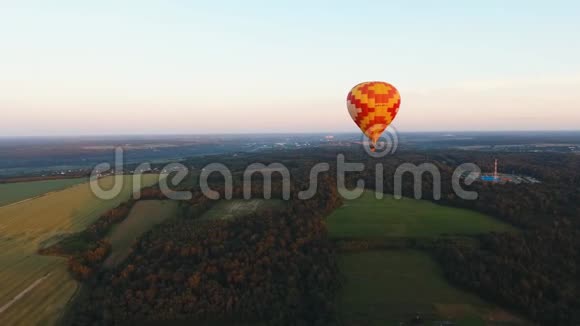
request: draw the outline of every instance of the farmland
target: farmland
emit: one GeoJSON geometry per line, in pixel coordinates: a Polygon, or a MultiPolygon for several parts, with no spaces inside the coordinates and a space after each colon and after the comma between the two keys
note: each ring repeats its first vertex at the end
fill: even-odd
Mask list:
{"type": "Polygon", "coordinates": [[[413,250],[386,250],[352,253],[342,253],[339,262],[341,272],[348,276],[338,299],[338,306],[344,324],[377,325],[399,324],[399,322],[407,322],[417,314],[428,320],[455,320],[461,325],[482,325],[488,322],[522,322],[514,316],[496,307],[485,302],[476,296],[450,286],[444,278],[438,265],[425,253],[413,250]]]}
{"type": "Polygon", "coordinates": [[[179,208],[177,201],[161,200],[148,200],[137,202],[126,219],[114,228],[108,238],[112,246],[112,252],[103,265],[110,268],[123,261],[130,252],[131,246],[136,239],[155,225],[160,223],[169,218],[177,216],[179,208]]]}
{"type": "MultiPolygon", "coordinates": [[[[132,191],[131,176],[125,176],[123,189],[120,195],[110,200],[100,200],[92,194],[88,183],[83,183],[27,201],[0,207],[0,325],[15,325],[52,324],[58,317],[65,305],[76,290],[77,284],[67,275],[65,258],[36,255],[37,250],[59,236],[83,230],[106,210],[116,206],[130,197],[132,191]]],[[[158,180],[158,175],[143,175],[143,186],[153,184],[158,180]]],[[[98,181],[104,189],[113,186],[113,177],[108,177],[98,181]]]]}
{"type": "Polygon", "coordinates": [[[25,182],[10,183],[0,184],[0,207],[27,199],[36,197],[50,192],[64,189],[87,181],[85,178],[75,178],[73,179],[63,179],[49,180],[25,182]]]}
{"type": "Polygon", "coordinates": [[[387,195],[383,199],[377,200],[372,191],[366,191],[361,198],[345,201],[344,206],[334,211],[328,218],[327,223],[330,236],[337,238],[371,238],[394,237],[436,237],[443,234],[474,234],[495,231],[510,231],[514,230],[511,226],[483,214],[468,210],[438,205],[428,201],[416,200],[407,198],[395,199],[387,195]]]}

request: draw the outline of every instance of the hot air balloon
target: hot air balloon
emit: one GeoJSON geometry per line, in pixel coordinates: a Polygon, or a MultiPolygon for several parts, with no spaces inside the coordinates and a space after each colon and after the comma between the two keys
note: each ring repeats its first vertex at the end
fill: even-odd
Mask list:
{"type": "Polygon", "coordinates": [[[352,118],[362,131],[370,140],[372,144],[371,151],[375,150],[376,144],[384,130],[388,127],[395,117],[398,111],[400,104],[400,95],[396,88],[390,84],[385,82],[375,81],[373,82],[364,82],[354,86],[348,94],[347,99],[347,105],[349,113],[352,118]]]}

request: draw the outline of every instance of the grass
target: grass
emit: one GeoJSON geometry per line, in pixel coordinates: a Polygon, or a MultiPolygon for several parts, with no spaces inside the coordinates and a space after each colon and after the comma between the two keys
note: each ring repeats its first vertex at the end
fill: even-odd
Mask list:
{"type": "Polygon", "coordinates": [[[75,178],[73,179],[68,179],[48,180],[0,184],[0,207],[6,205],[42,195],[49,192],[61,190],[87,181],[85,178],[75,178]]]}
{"type": "Polygon", "coordinates": [[[462,325],[482,325],[493,318],[498,322],[501,315],[505,322],[518,321],[517,318],[500,309],[488,304],[476,296],[453,287],[445,280],[438,265],[425,253],[412,250],[385,250],[353,253],[344,253],[339,256],[339,268],[346,279],[338,299],[338,306],[341,318],[346,325],[396,325],[400,322],[407,322],[418,313],[426,320],[453,320],[462,325]]]}
{"type": "Polygon", "coordinates": [[[137,202],[126,219],[114,228],[108,238],[112,246],[112,252],[103,265],[109,267],[115,266],[123,261],[130,253],[131,247],[134,241],[150,229],[155,225],[160,223],[169,218],[177,216],[179,208],[178,201],[160,200],[149,200],[137,202]]]}
{"type": "MultiPolygon", "coordinates": [[[[438,264],[422,251],[408,250],[388,250],[344,252],[339,255],[339,268],[346,280],[337,300],[341,318],[346,325],[397,325],[402,322],[408,324],[417,313],[429,324],[434,321],[451,320],[460,325],[482,325],[498,322],[506,324],[523,324],[522,320],[503,310],[487,303],[477,296],[453,287],[446,281],[438,264]]],[[[405,198],[398,200],[388,196],[380,200],[376,200],[374,192],[366,191],[361,198],[347,201],[326,219],[330,237],[337,239],[370,240],[376,239],[395,240],[403,238],[430,239],[445,235],[470,235],[494,231],[516,231],[513,227],[483,214],[468,210],[438,205],[432,202],[405,198]]]]}
{"type": "Polygon", "coordinates": [[[443,234],[460,234],[465,235],[496,231],[511,231],[515,229],[507,224],[483,214],[468,210],[444,206],[427,201],[404,198],[398,200],[388,195],[379,201],[375,197],[374,192],[365,191],[364,195],[357,199],[346,201],[344,205],[333,212],[327,219],[327,224],[330,236],[336,238],[362,238],[407,237],[436,237],[443,234]]]}
{"type": "MultiPolygon", "coordinates": [[[[66,259],[58,257],[36,255],[38,248],[49,239],[56,238],[60,235],[82,231],[105,211],[127,200],[132,192],[131,176],[125,176],[123,189],[120,195],[110,200],[102,200],[95,197],[90,190],[88,183],[79,184],[57,192],[53,192],[40,197],[0,208],[0,307],[4,306],[38,279],[49,276],[12,305],[0,313],[0,325],[24,325],[53,324],[78,286],[69,276],[66,270],[66,259]]],[[[145,175],[143,181],[144,186],[157,183],[158,175],[145,175]]],[[[99,180],[104,189],[113,185],[113,177],[99,180]]]]}
{"type": "Polygon", "coordinates": [[[225,219],[231,219],[249,214],[260,210],[269,209],[275,210],[283,206],[284,204],[283,200],[271,199],[252,199],[248,200],[238,199],[233,199],[231,200],[223,200],[214,205],[214,206],[200,217],[200,220],[225,219]]]}

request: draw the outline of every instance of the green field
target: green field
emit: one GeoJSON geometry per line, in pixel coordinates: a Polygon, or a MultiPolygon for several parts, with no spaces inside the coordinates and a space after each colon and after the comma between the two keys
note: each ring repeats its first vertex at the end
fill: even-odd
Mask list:
{"type": "Polygon", "coordinates": [[[330,236],[336,238],[372,238],[395,237],[434,237],[444,234],[472,234],[495,231],[514,231],[513,227],[498,220],[474,211],[438,205],[429,201],[404,198],[398,200],[388,195],[379,201],[375,197],[374,192],[366,191],[363,196],[357,199],[346,201],[344,205],[333,212],[327,219],[327,224],[330,236]]]}
{"type": "Polygon", "coordinates": [[[238,199],[234,199],[230,200],[222,200],[216,204],[209,210],[200,217],[200,220],[225,219],[231,219],[249,214],[255,212],[266,209],[276,210],[284,205],[283,200],[271,199],[252,199],[248,200],[238,199]]]}
{"type": "MultiPolygon", "coordinates": [[[[77,288],[76,282],[70,278],[66,268],[66,258],[42,256],[36,254],[40,245],[50,239],[67,234],[82,231],[105,211],[127,200],[132,192],[132,176],[125,176],[122,194],[111,200],[102,200],[95,197],[91,191],[88,183],[79,184],[61,191],[53,192],[40,197],[6,206],[0,208],[0,325],[26,325],[53,324],[77,288]]],[[[157,183],[158,175],[143,175],[143,186],[157,183]]],[[[113,177],[107,177],[97,181],[105,188],[113,186],[113,177]]]]}
{"type": "Polygon", "coordinates": [[[0,207],[27,199],[32,198],[54,191],[61,190],[80,183],[86,182],[88,180],[84,178],[75,178],[73,179],[68,179],[48,180],[0,184],[0,207]]]}
{"type": "Polygon", "coordinates": [[[486,303],[476,296],[452,287],[444,278],[438,265],[425,253],[412,250],[386,250],[341,254],[339,258],[340,271],[346,279],[338,299],[338,310],[343,323],[347,325],[397,325],[401,322],[407,322],[418,313],[426,320],[453,320],[459,322],[459,325],[483,325],[490,321],[501,322],[519,322],[517,318],[502,310],[486,303]]]}
{"type": "MultiPolygon", "coordinates": [[[[481,325],[498,322],[517,324],[524,323],[509,313],[485,302],[477,296],[458,289],[450,285],[443,276],[439,266],[424,251],[408,250],[391,250],[343,252],[339,255],[340,270],[345,279],[344,286],[338,299],[341,317],[345,325],[396,325],[402,322],[408,323],[417,313],[429,323],[436,320],[452,320],[461,325],[481,325]]],[[[387,195],[381,200],[376,200],[374,192],[366,191],[362,197],[347,201],[327,218],[327,224],[330,236],[336,239],[370,240],[377,239],[415,238],[419,239],[434,238],[444,235],[470,235],[494,231],[516,231],[513,227],[491,217],[472,211],[438,205],[432,202],[405,198],[397,200],[387,195]]]]}
{"type": "Polygon", "coordinates": [[[114,228],[108,238],[112,246],[112,252],[103,265],[109,267],[115,266],[124,260],[130,253],[131,247],[134,241],[150,229],[155,225],[160,223],[169,218],[178,216],[179,206],[177,201],[161,200],[147,200],[137,202],[126,219],[114,228]]]}

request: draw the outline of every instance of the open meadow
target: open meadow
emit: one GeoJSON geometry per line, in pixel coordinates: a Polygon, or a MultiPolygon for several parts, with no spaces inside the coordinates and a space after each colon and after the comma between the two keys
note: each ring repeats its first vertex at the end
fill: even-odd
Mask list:
{"type": "Polygon", "coordinates": [[[112,251],[108,258],[104,262],[104,267],[112,267],[122,262],[130,253],[131,247],[134,241],[154,226],[169,218],[176,217],[179,213],[179,204],[177,201],[163,200],[143,200],[136,203],[129,214],[119,225],[115,225],[107,238],[110,242],[112,246],[112,251]]]}
{"type": "Polygon", "coordinates": [[[412,250],[384,250],[340,254],[339,262],[340,271],[347,278],[338,298],[338,306],[344,325],[397,325],[401,322],[409,323],[417,314],[429,324],[433,321],[453,321],[461,325],[486,325],[492,323],[517,324],[523,321],[505,311],[487,303],[475,295],[455,288],[446,281],[438,265],[424,252],[412,250]]]}
{"type": "Polygon", "coordinates": [[[390,195],[385,195],[384,199],[377,200],[373,191],[366,191],[360,198],[352,200],[346,200],[343,206],[335,210],[327,219],[327,224],[330,236],[334,238],[354,238],[363,239],[393,237],[436,237],[446,233],[450,235],[457,234],[465,235],[496,231],[514,231],[513,227],[489,216],[473,211],[440,205],[424,200],[418,200],[407,198],[395,199],[390,195]]]}
{"type": "MultiPolygon", "coordinates": [[[[397,325],[402,322],[409,323],[417,314],[429,324],[434,321],[452,321],[462,325],[482,325],[498,322],[508,324],[522,324],[521,320],[509,313],[486,302],[477,296],[456,288],[447,282],[438,264],[426,252],[408,249],[396,250],[360,250],[339,253],[339,266],[345,282],[338,299],[339,309],[345,325],[397,325]]],[[[327,225],[330,237],[336,239],[366,240],[408,238],[413,239],[434,239],[439,237],[460,235],[462,239],[466,236],[489,232],[517,231],[513,227],[489,216],[473,211],[438,205],[429,201],[404,198],[398,200],[389,195],[379,200],[372,191],[365,191],[364,195],[357,199],[347,201],[327,217],[327,225]]]]}
{"type": "MultiPolygon", "coordinates": [[[[68,276],[65,258],[37,255],[37,249],[67,234],[82,231],[104,212],[116,206],[130,198],[132,191],[132,176],[123,176],[124,186],[120,195],[110,200],[100,200],[92,194],[88,183],[78,184],[63,190],[49,193],[43,196],[11,205],[0,207],[0,325],[51,325],[55,322],[77,288],[77,283],[68,276]]],[[[156,183],[158,179],[157,175],[148,174],[143,176],[142,187],[156,183]]],[[[104,189],[113,185],[113,176],[98,180],[104,189]]]]}
{"type": "Polygon", "coordinates": [[[48,180],[24,182],[8,183],[0,184],[0,207],[6,205],[42,195],[50,192],[62,190],[71,186],[89,181],[85,178],[74,178],[72,179],[66,179],[48,180]]]}
{"type": "Polygon", "coordinates": [[[247,200],[241,199],[232,199],[230,200],[222,200],[217,203],[209,210],[202,215],[198,220],[227,219],[231,219],[249,214],[255,212],[266,209],[274,210],[281,207],[284,205],[284,201],[276,199],[251,199],[247,200]]]}

